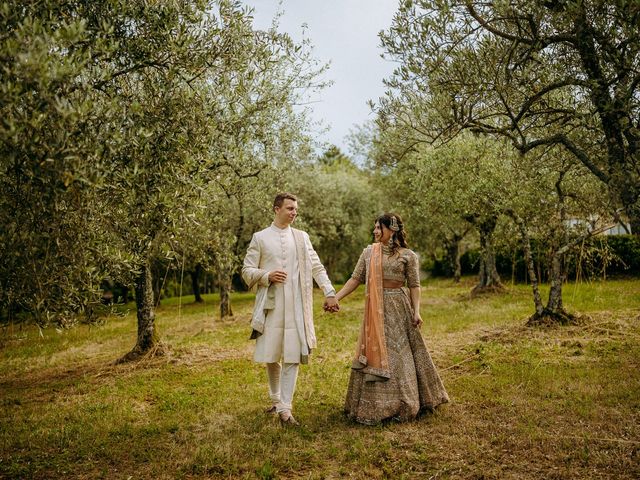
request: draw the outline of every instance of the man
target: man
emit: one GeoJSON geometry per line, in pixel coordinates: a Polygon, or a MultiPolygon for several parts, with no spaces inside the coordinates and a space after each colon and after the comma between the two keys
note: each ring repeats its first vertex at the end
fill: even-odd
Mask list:
{"type": "Polygon", "coordinates": [[[326,298],[324,308],[335,312],[339,307],[335,299],[335,291],[324,268],[311,244],[307,233],[290,227],[297,215],[298,207],[296,196],[288,193],[281,193],[276,196],[273,203],[274,221],[269,227],[254,234],[247,251],[242,270],[242,277],[250,288],[257,284],[256,298],[251,326],[253,330],[251,337],[256,339],[254,358],[255,362],[266,363],[271,407],[267,409],[267,413],[277,413],[284,424],[298,425],[291,412],[298,371],[300,363],[307,363],[309,354],[316,344],[312,307],[313,279],[320,286],[326,298]]]}

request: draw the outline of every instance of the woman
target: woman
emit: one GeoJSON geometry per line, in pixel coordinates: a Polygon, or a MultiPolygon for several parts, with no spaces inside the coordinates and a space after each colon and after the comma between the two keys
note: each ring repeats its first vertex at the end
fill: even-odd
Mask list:
{"type": "Polygon", "coordinates": [[[418,259],[415,253],[407,248],[406,233],[400,215],[385,213],[375,221],[374,235],[376,243],[365,248],[351,277],[337,294],[336,300],[341,301],[362,283],[366,283],[365,313],[359,337],[356,355],[353,361],[345,405],[346,414],[355,421],[366,424],[376,424],[385,420],[407,421],[416,418],[422,411],[431,410],[449,399],[419,330],[422,323],[420,312],[420,292],[418,259]]]}

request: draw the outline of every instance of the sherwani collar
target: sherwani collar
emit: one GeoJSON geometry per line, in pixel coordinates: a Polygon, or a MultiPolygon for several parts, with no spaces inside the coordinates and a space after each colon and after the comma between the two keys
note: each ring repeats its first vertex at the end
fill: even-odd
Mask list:
{"type": "Polygon", "coordinates": [[[281,228],[275,225],[276,224],[272,222],[272,223],[270,226],[271,230],[272,230],[279,233],[286,233],[291,231],[291,227],[292,226],[288,225],[284,228],[281,228]]]}

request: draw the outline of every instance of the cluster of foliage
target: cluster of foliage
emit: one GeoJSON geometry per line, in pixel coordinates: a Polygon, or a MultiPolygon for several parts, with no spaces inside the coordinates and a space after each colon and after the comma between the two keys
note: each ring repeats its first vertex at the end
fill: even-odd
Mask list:
{"type": "MultiPolygon", "coordinates": [[[[602,235],[588,238],[567,256],[567,277],[577,281],[584,279],[606,279],[612,276],[637,276],[640,271],[640,242],[635,235],[602,235]]],[[[525,256],[521,247],[512,245],[505,241],[500,241],[496,248],[496,267],[501,277],[509,279],[513,282],[527,282],[529,278],[525,256]]],[[[531,242],[532,255],[536,260],[536,275],[542,281],[547,281],[550,269],[548,253],[552,248],[545,242],[532,237],[531,242]]],[[[480,259],[480,251],[475,247],[470,247],[460,256],[460,266],[462,275],[472,275],[477,272],[480,259]]],[[[435,277],[452,277],[446,258],[435,258],[429,265],[430,273],[435,277]]]]}
{"type": "Polygon", "coordinates": [[[138,351],[148,350],[155,342],[152,266],[161,258],[211,264],[222,270],[234,265],[255,211],[281,182],[284,164],[309,152],[306,113],[294,109],[307,90],[323,86],[318,77],[325,67],[312,59],[308,45],[296,43],[273,27],[266,31],[253,30],[251,12],[236,1],[79,1],[49,0],[45,2],[4,2],[0,8],[2,75],[0,86],[0,182],[3,191],[0,200],[0,308],[5,319],[26,311],[40,323],[70,324],[80,312],[92,313],[104,277],[135,287],[138,316],[138,351]]]}
{"type": "Polygon", "coordinates": [[[299,227],[307,230],[310,234],[312,242],[330,276],[333,281],[344,282],[350,277],[356,262],[364,247],[373,241],[372,233],[375,217],[383,211],[385,206],[381,197],[383,190],[374,184],[374,178],[370,172],[361,169],[354,164],[352,160],[335,147],[330,147],[314,164],[305,166],[291,180],[289,189],[300,195],[300,218],[297,222],[299,227]]]}
{"type": "Polygon", "coordinates": [[[379,209],[369,185],[370,177],[334,147],[315,160],[307,111],[301,106],[309,92],[326,86],[322,76],[326,66],[314,60],[309,42],[297,43],[277,30],[277,18],[267,31],[253,30],[251,11],[234,1],[82,1],[48,0],[44,2],[5,2],[0,9],[2,74],[0,85],[0,182],[3,191],[0,200],[0,313],[4,320],[26,315],[41,325],[72,325],[79,318],[93,318],[105,284],[122,293],[134,288],[138,317],[138,339],[129,359],[159,346],[154,312],[169,270],[190,276],[197,299],[203,271],[214,275],[221,292],[221,315],[232,315],[229,293],[252,233],[268,225],[272,217],[271,205],[275,192],[289,190],[301,196],[300,226],[308,230],[332,277],[346,278],[364,244],[368,243],[370,223],[379,209]]]}
{"type": "Polygon", "coordinates": [[[640,231],[640,8],[635,1],[563,0],[553,2],[441,0],[407,0],[401,2],[392,27],[380,37],[386,50],[400,65],[388,82],[391,91],[381,102],[379,124],[402,129],[410,144],[449,137],[463,130],[470,130],[506,139],[521,153],[558,148],[586,168],[606,186],[613,201],[621,205],[634,232],[640,231]]]}
{"type": "Polygon", "coordinates": [[[386,83],[390,90],[379,100],[374,158],[405,188],[402,198],[424,232],[427,243],[442,245],[451,266],[447,269],[459,274],[460,242],[472,231],[480,242],[480,275],[478,289],[501,287],[495,263],[494,237],[502,235],[506,243],[521,242],[533,291],[537,319],[549,317],[570,320],[563,308],[561,290],[566,274],[566,254],[624,213],[635,234],[640,230],[640,179],[638,167],[640,89],[639,8],[635,2],[568,1],[535,3],[519,1],[499,2],[409,0],[401,2],[391,28],[380,36],[387,55],[400,64],[386,83]],[[532,236],[549,245],[548,260],[551,289],[546,306],[541,302],[530,242],[532,236]]]}

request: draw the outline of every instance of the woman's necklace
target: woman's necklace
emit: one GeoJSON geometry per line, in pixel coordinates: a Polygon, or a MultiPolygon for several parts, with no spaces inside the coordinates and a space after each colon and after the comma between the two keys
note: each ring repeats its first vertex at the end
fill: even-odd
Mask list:
{"type": "Polygon", "coordinates": [[[383,242],[382,247],[382,253],[390,256],[392,253],[391,247],[389,245],[385,245],[383,242]]]}

